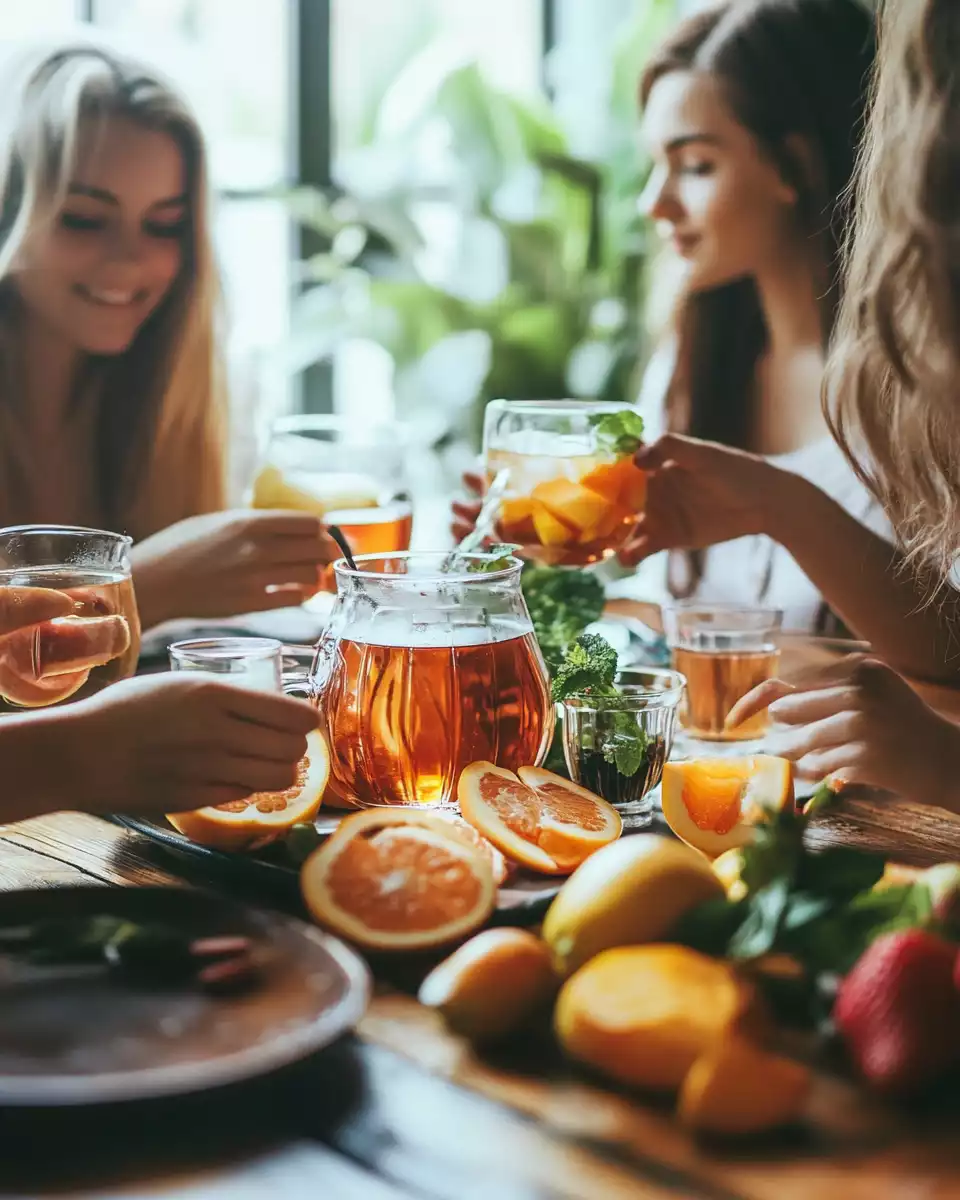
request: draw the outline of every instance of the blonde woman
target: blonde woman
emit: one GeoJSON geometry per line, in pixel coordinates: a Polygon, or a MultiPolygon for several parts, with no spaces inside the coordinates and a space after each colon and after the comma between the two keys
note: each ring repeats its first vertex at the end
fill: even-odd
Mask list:
{"type": "Polygon", "coordinates": [[[223,512],[227,440],[219,285],[209,231],[207,169],[202,135],[184,102],[147,68],[99,46],[79,43],[19,50],[0,76],[0,524],[52,522],[113,528],[133,535],[135,583],[145,627],[176,616],[220,616],[299,602],[334,549],[314,516],[286,512],[223,512]]]}
{"type": "MultiPolygon", "coordinates": [[[[649,545],[680,536],[699,544],[757,524],[779,537],[876,652],[904,674],[956,681],[960,667],[960,606],[953,582],[960,549],[960,256],[960,205],[954,169],[960,158],[960,89],[957,76],[960,7],[955,0],[887,0],[881,19],[880,58],[873,113],[859,177],[856,231],[850,248],[847,287],[827,379],[828,412],[835,435],[852,464],[883,505],[898,535],[901,549],[895,556],[812,485],[721,447],[675,439],[642,452],[641,461],[658,467],[658,501],[642,535],[649,545]]],[[[810,777],[832,776],[892,790],[914,800],[960,811],[960,728],[940,718],[907,686],[900,674],[876,659],[857,658],[796,689],[774,681],[744,699],[733,717],[740,720],[776,698],[770,712],[790,728],[779,747],[810,777]]]]}

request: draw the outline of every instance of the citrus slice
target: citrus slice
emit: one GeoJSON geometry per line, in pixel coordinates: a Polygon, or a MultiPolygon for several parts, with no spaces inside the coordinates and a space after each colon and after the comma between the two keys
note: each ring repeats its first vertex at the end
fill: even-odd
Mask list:
{"type": "Polygon", "coordinates": [[[690,845],[713,857],[749,842],[752,837],[752,827],[768,813],[782,810],[794,800],[792,764],[783,758],[761,756],[705,760],[664,764],[661,801],[664,818],[675,834],[690,845]]]}
{"type": "Polygon", "coordinates": [[[487,761],[478,761],[463,769],[458,784],[458,797],[462,816],[507,856],[536,871],[548,874],[568,874],[595,851],[619,837],[623,825],[616,809],[592,793],[551,772],[533,768],[520,768],[519,776],[487,761]]]}
{"type": "Polygon", "coordinates": [[[468,822],[454,813],[438,812],[436,814],[448,823],[450,834],[464,840],[477,849],[489,860],[493,874],[495,883],[499,886],[504,883],[513,870],[514,866],[495,845],[468,822]]]}
{"type": "Polygon", "coordinates": [[[595,851],[617,839],[622,831],[622,819],[615,808],[595,794],[575,783],[546,769],[522,766],[517,773],[521,781],[536,792],[543,805],[539,846],[561,865],[576,866],[595,851]]]}
{"type": "Polygon", "coordinates": [[[38,707],[60,702],[77,692],[87,681],[90,671],[127,652],[130,646],[130,630],[125,618],[118,614],[90,617],[69,616],[53,619],[17,631],[3,639],[0,655],[0,696],[21,707],[38,707]]]}
{"type": "Polygon", "coordinates": [[[285,791],[254,793],[247,798],[212,807],[167,815],[167,820],[182,834],[198,844],[226,851],[249,851],[261,848],[281,838],[296,824],[311,821],[320,807],[329,772],[329,753],[322,734],[315,730],[307,735],[307,752],[298,765],[296,784],[285,791]]]}
{"type": "Polygon", "coordinates": [[[419,950],[441,946],[459,940],[483,924],[493,911],[497,893],[489,860],[464,839],[453,834],[443,817],[412,809],[383,808],[354,813],[345,818],[333,836],[310,856],[301,870],[301,890],[308,909],[319,924],[361,946],[372,950],[419,950]]]}

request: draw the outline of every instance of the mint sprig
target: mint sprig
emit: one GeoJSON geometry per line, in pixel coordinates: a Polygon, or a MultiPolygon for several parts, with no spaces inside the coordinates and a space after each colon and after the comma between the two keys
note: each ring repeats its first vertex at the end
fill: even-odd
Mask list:
{"type": "Polygon", "coordinates": [[[593,414],[589,419],[595,432],[598,449],[619,456],[633,455],[642,444],[644,429],[644,419],[633,409],[626,408],[612,413],[593,414]]]}
{"type": "Polygon", "coordinates": [[[631,778],[643,767],[649,747],[649,737],[639,725],[634,714],[616,709],[626,707],[627,701],[614,684],[618,664],[616,651],[601,635],[583,634],[568,646],[563,660],[554,676],[551,689],[554,701],[559,702],[572,697],[601,700],[603,709],[610,714],[609,727],[602,732],[598,749],[606,761],[616,766],[618,773],[631,778]]]}

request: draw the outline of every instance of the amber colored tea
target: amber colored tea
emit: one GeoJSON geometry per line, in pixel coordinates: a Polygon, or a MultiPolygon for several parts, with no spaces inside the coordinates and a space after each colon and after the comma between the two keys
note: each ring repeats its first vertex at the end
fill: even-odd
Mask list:
{"type": "Polygon", "coordinates": [[[371,641],[342,639],[337,643],[321,703],[331,755],[331,773],[327,792],[347,806],[452,804],[461,770],[472,761],[485,759],[511,769],[539,762],[552,734],[554,711],[533,633],[517,633],[517,623],[505,622],[483,629],[447,630],[446,644],[438,644],[438,629],[425,630],[419,645],[376,644],[371,641]]]}
{"type": "Polygon", "coordinates": [[[687,680],[686,694],[680,709],[680,719],[685,731],[692,736],[710,740],[748,740],[762,736],[770,726],[766,709],[732,730],[725,729],[724,722],[733,705],[756,686],[775,675],[779,659],[779,650],[768,646],[754,651],[708,651],[677,647],[673,649],[673,665],[687,680]]]}
{"type": "MultiPolygon", "coordinates": [[[[412,532],[412,508],[408,501],[398,500],[378,507],[340,510],[333,510],[326,514],[324,522],[340,527],[354,555],[371,554],[387,554],[409,549],[412,532]]],[[[332,592],[337,591],[332,567],[326,567],[321,573],[320,590],[332,592]]]]}
{"type": "Polygon", "coordinates": [[[0,712],[52,705],[70,699],[80,699],[134,673],[140,648],[140,622],[130,575],[86,569],[73,570],[58,568],[27,568],[0,572],[0,586],[53,588],[66,593],[74,600],[75,613],[19,630],[0,641],[0,712]]]}

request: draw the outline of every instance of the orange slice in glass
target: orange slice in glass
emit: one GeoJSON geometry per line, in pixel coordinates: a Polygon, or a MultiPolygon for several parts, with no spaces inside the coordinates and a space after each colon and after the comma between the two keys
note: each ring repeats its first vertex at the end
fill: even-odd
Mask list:
{"type": "Polygon", "coordinates": [[[531,767],[522,767],[517,775],[484,760],[465,767],[458,784],[458,797],[462,816],[502,852],[527,867],[545,874],[568,874],[595,851],[619,837],[622,830],[621,818],[616,809],[596,795],[551,772],[531,767]]]}
{"type": "Polygon", "coordinates": [[[489,859],[467,841],[453,834],[445,818],[413,809],[382,808],[355,813],[345,818],[334,835],[308,858],[301,871],[301,888],[305,903],[318,924],[369,950],[423,950],[458,941],[481,926],[492,913],[497,894],[489,859]]]}
{"type": "Polygon", "coordinates": [[[195,843],[226,851],[249,851],[261,848],[281,838],[296,824],[312,821],[321,804],[329,772],[329,754],[323,734],[315,730],[307,735],[308,752],[299,763],[296,785],[285,791],[272,793],[255,793],[245,799],[182,813],[168,814],[167,819],[178,831],[195,843]]]}
{"type": "Polygon", "coordinates": [[[784,758],[761,756],[693,761],[664,764],[661,801],[664,818],[675,834],[688,844],[715,858],[728,850],[748,843],[752,837],[752,827],[768,813],[784,809],[794,798],[792,764],[784,758]]]}
{"type": "Polygon", "coordinates": [[[92,670],[125,653],[130,647],[130,630],[124,617],[118,614],[87,617],[70,616],[57,618],[18,630],[4,638],[0,647],[0,696],[21,707],[39,707],[60,702],[79,691],[86,683],[92,670]]]}

